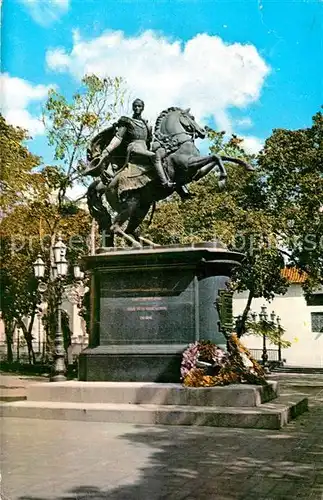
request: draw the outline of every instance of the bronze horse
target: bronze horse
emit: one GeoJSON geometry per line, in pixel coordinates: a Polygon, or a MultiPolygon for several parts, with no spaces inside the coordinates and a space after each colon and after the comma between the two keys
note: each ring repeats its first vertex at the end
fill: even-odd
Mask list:
{"type": "MultiPolygon", "coordinates": [[[[156,201],[166,198],[176,190],[163,188],[154,176],[154,172],[147,158],[143,158],[130,156],[128,160],[116,173],[112,179],[106,179],[104,172],[88,187],[87,198],[90,213],[98,223],[100,233],[104,233],[108,238],[109,246],[113,246],[113,235],[120,235],[130,242],[133,246],[142,247],[140,241],[152,243],[139,236],[138,229],[150,209],[156,201]],[[108,209],[104,202],[103,195],[110,206],[112,210],[108,209]],[[124,232],[121,227],[127,222],[126,228],[124,232]],[[117,212],[113,219],[112,211],[117,212]]],[[[201,156],[194,143],[195,138],[205,138],[207,132],[198,125],[189,110],[183,110],[177,107],[170,107],[162,112],[157,119],[154,131],[154,138],[151,149],[157,154],[161,155],[165,171],[170,181],[176,186],[181,186],[200,179],[217,167],[219,174],[219,187],[224,186],[227,175],[223,162],[228,161],[244,166],[246,170],[253,170],[251,166],[240,159],[214,154],[206,156],[201,156]]],[[[88,151],[88,161],[94,159],[98,150],[91,152],[91,147],[88,151]]],[[[94,138],[93,143],[97,150],[97,143],[94,138]]]]}

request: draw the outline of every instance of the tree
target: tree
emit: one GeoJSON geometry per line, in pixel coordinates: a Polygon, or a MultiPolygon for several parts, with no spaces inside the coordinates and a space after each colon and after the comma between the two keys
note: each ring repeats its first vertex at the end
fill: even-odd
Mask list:
{"type": "MultiPolygon", "coordinates": [[[[13,358],[12,351],[13,335],[16,327],[22,328],[27,345],[30,359],[35,361],[33,353],[31,331],[35,312],[37,304],[37,286],[34,278],[31,273],[27,272],[28,267],[26,266],[24,257],[20,257],[19,259],[15,259],[16,268],[10,265],[10,272],[8,264],[4,264],[3,268],[0,270],[2,295],[1,304],[1,316],[4,322],[7,347],[7,356],[8,362],[12,362],[13,358]],[[27,315],[31,317],[28,328],[22,319],[27,315]]],[[[1,256],[3,259],[3,243],[2,241],[1,256]]]]}
{"type": "MultiPolygon", "coordinates": [[[[32,345],[32,327],[40,298],[37,288],[37,283],[34,277],[32,265],[39,251],[50,260],[49,248],[54,236],[60,231],[69,241],[70,258],[75,260],[80,255],[87,252],[87,238],[89,233],[90,219],[87,213],[71,202],[65,202],[64,207],[53,202],[53,193],[60,186],[61,174],[53,167],[40,167],[40,159],[30,153],[24,142],[28,136],[22,129],[8,125],[2,116],[0,118],[1,134],[2,157],[1,186],[3,190],[3,217],[0,224],[0,234],[1,242],[0,251],[2,263],[1,274],[1,315],[5,325],[8,360],[12,362],[12,351],[11,347],[15,328],[18,327],[22,329],[28,349],[30,361],[35,361],[32,345]],[[29,318],[27,323],[24,318],[29,318]]],[[[55,300],[55,289],[52,289],[53,300],[55,300]]],[[[50,328],[52,338],[54,328],[50,328]]]]}
{"type": "Polygon", "coordinates": [[[54,149],[54,155],[55,165],[47,167],[43,172],[52,190],[51,200],[47,207],[50,222],[50,230],[52,241],[56,238],[57,228],[62,216],[68,215],[77,209],[77,203],[67,199],[66,195],[67,189],[78,183],[86,185],[88,178],[82,178],[87,147],[94,135],[108,125],[120,113],[120,109],[123,105],[126,93],[124,80],[118,77],[101,79],[95,75],[87,75],[82,79],[80,88],[72,97],[70,101],[55,90],[50,90],[43,111],[43,119],[49,143],[54,149]]]}
{"type": "Polygon", "coordinates": [[[313,118],[312,127],[296,130],[276,129],[266,142],[258,161],[263,181],[263,189],[266,193],[269,214],[276,220],[275,237],[282,250],[288,258],[290,264],[295,266],[306,274],[306,280],[304,284],[304,291],[308,292],[323,283],[323,215],[322,211],[323,203],[323,117],[322,112],[318,112],[313,118]]]}
{"type": "MultiPolygon", "coordinates": [[[[38,202],[16,206],[2,221],[0,225],[1,245],[0,249],[2,264],[1,274],[2,290],[1,311],[4,322],[8,349],[8,361],[12,360],[10,347],[14,330],[16,326],[22,329],[27,344],[30,361],[35,361],[32,345],[32,329],[34,320],[41,298],[37,288],[38,284],[33,273],[33,263],[40,252],[48,267],[51,259],[50,248],[52,241],[52,227],[63,235],[68,244],[68,257],[71,262],[75,261],[81,256],[88,253],[88,238],[90,219],[87,213],[83,210],[78,208],[75,213],[60,215],[57,223],[55,208],[51,205],[47,206],[46,201],[38,202]],[[23,321],[28,317],[28,322],[23,321]]],[[[57,287],[55,282],[49,282],[49,275],[45,278],[49,283],[45,298],[49,306],[47,310],[48,321],[46,327],[48,332],[49,350],[53,350],[56,327],[57,287]]],[[[71,283],[74,278],[70,278],[71,283]]]]}
{"type": "Polygon", "coordinates": [[[29,138],[27,132],[21,128],[12,126],[7,123],[4,117],[0,113],[0,140],[1,162],[0,182],[1,194],[1,205],[2,215],[8,214],[16,204],[21,203],[26,196],[31,197],[37,197],[42,188],[42,184],[39,182],[39,178],[35,172],[35,168],[40,165],[40,158],[30,153],[24,142],[29,138]]]}
{"type": "Polygon", "coordinates": [[[54,148],[54,160],[60,163],[56,166],[58,183],[57,190],[57,199],[60,206],[64,201],[67,188],[72,186],[75,182],[81,182],[81,176],[83,168],[83,162],[86,156],[86,149],[94,135],[108,125],[119,113],[125,97],[125,85],[123,79],[118,77],[101,79],[95,75],[87,75],[82,79],[81,86],[73,96],[70,102],[65,97],[53,89],[49,91],[48,98],[43,110],[43,119],[46,129],[49,145],[54,148]]]}
{"type": "Polygon", "coordinates": [[[267,319],[261,319],[260,321],[250,320],[246,322],[246,334],[262,337],[265,335],[267,340],[272,344],[280,347],[281,348],[287,348],[291,346],[291,342],[283,338],[285,331],[283,327],[279,324],[277,325],[271,321],[267,319]]]}
{"type": "MultiPolygon", "coordinates": [[[[22,203],[12,207],[10,212],[5,216],[1,222],[0,229],[1,245],[0,252],[2,264],[1,273],[1,285],[2,290],[1,311],[3,322],[4,320],[7,345],[8,361],[12,360],[10,347],[13,337],[13,333],[16,327],[21,328],[23,332],[27,346],[30,360],[35,361],[32,345],[32,335],[31,333],[39,299],[36,280],[33,275],[32,260],[36,250],[31,247],[32,235],[38,229],[32,225],[28,219],[28,208],[22,203]],[[28,324],[23,321],[26,316],[30,318],[28,324]]],[[[39,249],[39,240],[37,246],[39,249]]]]}
{"type": "Polygon", "coordinates": [[[30,153],[24,142],[29,138],[25,130],[8,124],[2,115],[0,115],[1,176],[0,181],[2,194],[1,201],[2,206],[1,237],[1,244],[0,249],[2,264],[0,273],[2,294],[1,299],[1,316],[5,326],[8,360],[12,362],[12,348],[13,334],[17,326],[22,328],[28,348],[29,355],[32,356],[31,335],[32,324],[37,302],[37,295],[35,281],[31,273],[32,269],[28,265],[28,258],[26,254],[17,254],[15,251],[22,241],[26,239],[28,228],[23,224],[20,232],[16,233],[17,224],[21,221],[20,216],[24,217],[26,201],[31,202],[36,199],[40,199],[44,196],[45,190],[42,176],[35,170],[40,164],[40,158],[30,153]],[[31,314],[31,320],[28,328],[23,321],[23,316],[31,314]]]}

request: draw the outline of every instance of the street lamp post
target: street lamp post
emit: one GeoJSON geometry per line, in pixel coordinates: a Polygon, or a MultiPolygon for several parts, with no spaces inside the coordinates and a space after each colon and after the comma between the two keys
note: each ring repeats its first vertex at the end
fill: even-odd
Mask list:
{"type": "Polygon", "coordinates": [[[263,346],[262,359],[264,368],[268,367],[267,366],[268,360],[268,355],[266,341],[266,331],[267,313],[267,309],[265,305],[261,307],[261,312],[259,315],[259,317],[263,325],[263,346]]]}
{"type": "MultiPolygon", "coordinates": [[[[63,283],[68,271],[68,262],[66,258],[66,253],[67,247],[63,242],[61,237],[59,237],[56,243],[51,249],[51,253],[53,256],[53,260],[50,267],[50,279],[56,282],[57,286],[57,323],[55,335],[55,352],[53,372],[49,380],[53,382],[66,381],[66,368],[64,342],[62,327],[62,297],[64,288],[63,283]]],[[[45,263],[39,254],[34,264],[34,272],[36,277],[39,281],[38,289],[40,293],[44,293],[47,289],[47,286],[43,279],[45,275],[45,263]]],[[[74,265],[74,274],[76,279],[80,279],[80,269],[78,265],[74,265]]]]}
{"type": "MultiPolygon", "coordinates": [[[[278,346],[278,361],[281,366],[282,362],[282,354],[281,350],[282,346],[282,337],[284,330],[281,325],[281,319],[273,310],[270,314],[270,320],[268,320],[267,308],[266,305],[263,305],[259,314],[255,312],[251,312],[250,315],[251,320],[255,327],[255,330],[258,335],[262,337],[262,353],[261,357],[263,366],[266,372],[269,372],[269,357],[267,347],[267,342],[268,338],[273,343],[278,346]],[[256,320],[259,316],[259,321],[256,320]]],[[[276,361],[274,358],[272,361],[276,361]]],[[[251,329],[252,332],[252,326],[251,329]]]]}
{"type": "Polygon", "coordinates": [[[55,336],[55,357],[53,373],[50,380],[55,382],[64,381],[66,380],[66,367],[65,358],[64,339],[62,329],[62,323],[61,319],[62,315],[62,304],[63,282],[64,277],[67,275],[68,265],[66,258],[66,247],[60,236],[53,248],[54,261],[56,265],[56,271],[54,265],[54,277],[56,274],[57,288],[58,293],[57,300],[57,324],[55,336]]]}
{"type": "Polygon", "coordinates": [[[281,318],[278,316],[277,315],[276,322],[277,320],[278,336],[279,336],[278,343],[278,360],[280,365],[282,365],[282,360],[281,343],[281,318]]]}
{"type": "Polygon", "coordinates": [[[62,305],[62,282],[61,278],[58,278],[58,287],[57,310],[57,326],[55,334],[55,350],[54,369],[52,374],[50,380],[54,382],[65,381],[66,379],[65,373],[66,373],[65,353],[64,344],[64,339],[62,329],[62,323],[61,319],[62,313],[61,309],[62,305]]]}

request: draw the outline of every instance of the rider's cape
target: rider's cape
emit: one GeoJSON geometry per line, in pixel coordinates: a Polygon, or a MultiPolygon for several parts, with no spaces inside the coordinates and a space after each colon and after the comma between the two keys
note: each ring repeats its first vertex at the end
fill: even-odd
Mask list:
{"type": "MultiPolygon", "coordinates": [[[[92,140],[90,146],[87,151],[87,160],[91,162],[96,159],[100,159],[102,152],[112,140],[116,133],[118,128],[119,122],[118,122],[105,129],[96,135],[92,140]]],[[[110,156],[111,162],[117,165],[118,169],[124,165],[126,159],[127,153],[127,145],[123,140],[120,145],[112,151],[110,156]]]]}
{"type": "MultiPolygon", "coordinates": [[[[147,173],[147,168],[131,163],[126,163],[128,159],[127,146],[128,145],[126,141],[122,141],[120,145],[112,151],[111,155],[109,156],[110,162],[117,166],[116,171],[116,187],[119,198],[124,191],[136,190],[148,184],[151,180],[151,174],[147,173]]],[[[115,136],[119,126],[123,124],[121,118],[119,121],[99,133],[93,138],[87,151],[87,159],[91,164],[92,166],[90,175],[97,175],[101,172],[96,172],[96,165],[99,161],[103,150],[105,149],[112,139],[115,136]]]]}

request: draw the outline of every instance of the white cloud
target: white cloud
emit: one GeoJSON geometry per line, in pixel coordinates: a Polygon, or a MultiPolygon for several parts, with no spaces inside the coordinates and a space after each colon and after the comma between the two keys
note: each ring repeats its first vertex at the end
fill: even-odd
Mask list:
{"type": "Polygon", "coordinates": [[[242,146],[244,150],[248,153],[253,154],[257,154],[263,148],[264,142],[260,139],[256,137],[252,136],[244,136],[242,146]]]}
{"type": "Polygon", "coordinates": [[[68,188],[66,192],[66,196],[71,200],[76,200],[82,198],[80,197],[85,197],[87,190],[88,189],[84,186],[80,184],[75,184],[72,188],[68,188]]]}
{"type": "Polygon", "coordinates": [[[249,118],[251,117],[243,117],[241,118],[236,120],[235,123],[235,124],[241,128],[248,128],[252,127],[253,124],[251,119],[249,118]]]}
{"type": "Polygon", "coordinates": [[[47,51],[46,58],[48,67],[55,71],[70,73],[78,81],[85,74],[95,73],[99,76],[122,76],[126,79],[133,97],[141,97],[146,103],[145,115],[153,121],[159,112],[168,107],[174,105],[191,108],[196,118],[205,122],[210,118],[214,119],[218,127],[231,134],[233,128],[228,109],[231,107],[244,108],[259,98],[264,81],[269,72],[269,68],[254,46],[250,44],[243,45],[238,43],[227,44],[219,37],[200,33],[185,43],[178,41],[171,41],[152,31],[147,31],[136,37],[128,38],[120,31],[111,31],[89,41],[83,40],[77,30],[73,35],[73,49],[69,52],[62,48],[47,51]]]}
{"type": "Polygon", "coordinates": [[[19,0],[28,10],[30,14],[34,21],[43,26],[48,26],[59,19],[61,16],[67,12],[69,8],[69,4],[70,0],[19,0]]]}
{"type": "Polygon", "coordinates": [[[42,134],[44,129],[40,117],[32,115],[28,108],[30,104],[34,103],[39,104],[42,100],[46,98],[50,86],[40,85],[34,85],[23,79],[11,76],[6,73],[0,76],[1,102],[0,100],[1,110],[7,121],[13,125],[27,129],[31,135],[37,135],[42,134]]]}

